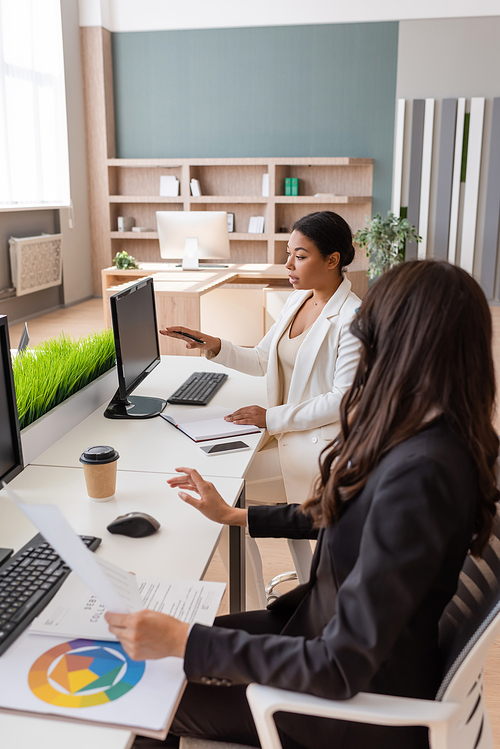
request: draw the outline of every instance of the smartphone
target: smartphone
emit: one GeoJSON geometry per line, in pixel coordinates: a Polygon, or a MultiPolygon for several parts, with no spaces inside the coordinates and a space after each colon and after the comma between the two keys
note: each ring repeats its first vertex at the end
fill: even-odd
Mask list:
{"type": "Polygon", "coordinates": [[[248,445],[242,441],[233,441],[231,442],[221,443],[213,445],[201,446],[200,445],[200,449],[207,455],[218,455],[222,454],[250,449],[248,445]]]}

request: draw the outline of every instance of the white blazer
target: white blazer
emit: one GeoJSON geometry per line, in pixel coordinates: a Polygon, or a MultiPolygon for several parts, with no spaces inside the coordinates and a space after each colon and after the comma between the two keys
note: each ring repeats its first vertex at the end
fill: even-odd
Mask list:
{"type": "Polygon", "coordinates": [[[340,430],[339,407],[343,396],[352,383],[359,358],[359,342],[349,331],[350,324],[361,301],[351,290],[351,282],[345,277],[336,292],[327,303],[300,346],[291,379],[287,404],[280,404],[281,386],[278,365],[277,345],[280,338],[311,291],[296,291],[291,294],[277,320],[261,342],[253,349],[234,345],[222,340],[220,352],[213,360],[233,369],[255,376],[267,375],[268,408],[266,418],[268,432],[277,437],[280,461],[288,502],[304,502],[310,494],[313,483],[319,473],[318,459],[321,452],[340,430]]]}

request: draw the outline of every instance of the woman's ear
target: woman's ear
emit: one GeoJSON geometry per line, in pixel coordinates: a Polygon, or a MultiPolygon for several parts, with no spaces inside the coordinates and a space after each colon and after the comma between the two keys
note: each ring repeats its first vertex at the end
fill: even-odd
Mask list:
{"type": "Polygon", "coordinates": [[[332,269],[339,268],[340,271],[340,253],[338,252],[334,252],[328,256],[327,262],[327,266],[329,270],[334,270],[332,269]]]}

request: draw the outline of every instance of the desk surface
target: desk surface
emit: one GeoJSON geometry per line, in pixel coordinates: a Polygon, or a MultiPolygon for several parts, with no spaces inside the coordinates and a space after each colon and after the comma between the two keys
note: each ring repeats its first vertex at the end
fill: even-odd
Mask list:
{"type": "MultiPolygon", "coordinates": [[[[82,468],[60,468],[31,465],[10,483],[23,501],[57,504],[76,532],[83,535],[94,535],[102,538],[102,543],[96,553],[123,568],[150,577],[196,580],[201,578],[209,564],[219,538],[222,528],[182,501],[177,495],[177,490],[169,487],[166,480],[173,474],[120,471],[117,478],[117,489],[114,499],[103,503],[91,501],[87,495],[82,468]],[[108,533],[106,526],[118,516],[132,511],[144,511],[156,518],[161,524],[159,531],[151,536],[137,539],[108,533]]],[[[20,548],[38,531],[17,507],[0,494],[0,546],[20,548]]],[[[229,504],[234,505],[243,487],[243,479],[214,477],[212,481],[229,504]]]]}
{"type": "MultiPolygon", "coordinates": [[[[191,440],[160,418],[139,421],[109,420],[102,416],[105,404],[29,465],[11,484],[25,501],[51,502],[59,505],[77,533],[96,535],[104,539],[97,553],[126,569],[150,575],[152,570],[161,578],[198,579],[202,577],[216,547],[221,529],[178,498],[177,491],[169,488],[166,480],[177,465],[192,465],[212,481],[227,501],[232,504],[237,500],[243,485],[242,480],[262,439],[261,434],[244,436],[252,450],[224,456],[206,457],[191,440]],[[121,452],[115,498],[107,503],[90,502],[86,492],[82,468],[78,458],[84,448],[99,443],[112,444],[121,452]],[[104,528],[115,516],[134,510],[142,510],[156,517],[162,526],[158,534],[142,539],[110,535],[104,528]]],[[[47,721],[39,718],[0,714],[1,738],[10,738],[7,744],[24,749],[35,745],[39,749],[50,749],[43,737],[49,735],[51,749],[129,749],[134,736],[128,731],[52,721],[47,732],[47,721]]],[[[167,357],[149,376],[136,392],[146,395],[170,395],[193,370],[216,370],[221,368],[213,362],[185,357],[167,357]]],[[[247,403],[266,404],[265,380],[227,371],[230,377],[211,403],[233,409],[247,403]]],[[[0,546],[19,548],[36,533],[36,528],[4,497],[0,495],[0,546]]]]}
{"type": "MultiPolygon", "coordinates": [[[[206,456],[193,441],[160,417],[141,420],[110,420],[103,417],[104,405],[69,432],[66,436],[35,459],[34,465],[81,467],[79,457],[85,448],[97,444],[109,444],[119,451],[120,457],[118,464],[119,471],[174,472],[177,466],[193,466],[204,476],[244,477],[256,450],[264,438],[262,434],[245,435],[242,439],[253,449],[226,455],[206,456]]],[[[209,405],[221,405],[233,410],[244,405],[266,405],[265,378],[258,378],[232,371],[205,359],[173,356],[162,358],[161,364],[151,373],[134,393],[150,396],[169,397],[193,371],[225,371],[229,378],[212,400],[209,405]]],[[[168,405],[166,411],[175,413],[188,407],[168,405]]],[[[215,443],[228,440],[214,440],[215,443]]]]}
{"type": "MultiPolygon", "coordinates": [[[[29,466],[11,484],[25,502],[48,502],[58,505],[78,533],[100,536],[103,540],[96,553],[122,567],[148,577],[183,579],[201,579],[216,547],[222,528],[209,520],[178,498],[176,490],[171,490],[166,481],[169,475],[128,472],[119,472],[117,492],[114,499],[105,503],[93,503],[87,496],[82,469],[29,466]],[[137,509],[145,511],[157,518],[161,524],[160,530],[151,537],[135,539],[110,534],[105,526],[118,515],[137,509]]],[[[56,720],[48,724],[47,719],[0,713],[0,732],[4,741],[7,736],[13,739],[4,745],[47,749],[87,749],[90,745],[96,749],[128,749],[134,736],[127,730],[69,723],[56,720]],[[39,741],[39,736],[50,736],[50,745],[39,741]]],[[[37,532],[21,511],[4,496],[0,495],[0,545],[19,548],[37,532]]],[[[229,504],[234,504],[238,498],[244,482],[240,479],[216,478],[213,482],[229,504]]]]}

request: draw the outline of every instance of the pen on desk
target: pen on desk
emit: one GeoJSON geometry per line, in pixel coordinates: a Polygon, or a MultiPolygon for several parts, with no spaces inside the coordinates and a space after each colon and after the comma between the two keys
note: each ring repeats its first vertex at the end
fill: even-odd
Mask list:
{"type": "Polygon", "coordinates": [[[195,342],[206,345],[206,341],[200,339],[192,335],[182,331],[174,331],[174,332],[183,336],[195,342]]]}

